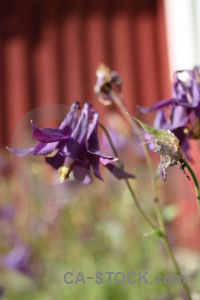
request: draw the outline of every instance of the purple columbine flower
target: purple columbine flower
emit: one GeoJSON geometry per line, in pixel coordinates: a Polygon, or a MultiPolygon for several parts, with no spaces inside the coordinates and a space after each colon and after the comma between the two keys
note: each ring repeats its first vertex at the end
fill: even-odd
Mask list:
{"type": "Polygon", "coordinates": [[[54,168],[59,170],[61,180],[67,179],[72,175],[78,180],[85,184],[88,184],[92,182],[91,171],[98,178],[102,180],[100,172],[100,164],[104,165],[117,179],[134,178],[134,176],[124,171],[111,163],[119,159],[104,154],[99,151],[98,126],[98,113],[92,108],[90,103],[85,103],[82,109],[80,116],[79,117],[77,111],[80,107],[80,103],[76,102],[72,104],[71,109],[61,124],[58,129],[47,128],[41,129],[32,124],[34,138],[39,142],[35,147],[27,149],[17,150],[8,147],[8,150],[20,156],[23,156],[28,154],[39,155],[44,155],[47,163],[51,165],[54,168]]]}
{"type": "Polygon", "coordinates": [[[174,78],[172,88],[172,98],[161,101],[150,107],[145,108],[143,107],[139,107],[139,110],[144,113],[151,112],[157,110],[157,114],[154,123],[154,127],[157,129],[168,129],[174,133],[178,138],[180,140],[180,144],[184,152],[188,157],[189,144],[188,140],[191,138],[196,139],[200,139],[200,72],[198,67],[194,67],[193,70],[188,70],[176,71],[174,74],[174,78]],[[167,113],[166,107],[170,111],[167,113]]]}

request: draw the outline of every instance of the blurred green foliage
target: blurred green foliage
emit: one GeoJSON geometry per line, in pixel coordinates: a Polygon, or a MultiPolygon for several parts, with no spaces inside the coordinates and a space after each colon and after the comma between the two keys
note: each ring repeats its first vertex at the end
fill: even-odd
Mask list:
{"type": "MultiPolygon", "coordinates": [[[[21,241],[30,247],[32,255],[28,263],[32,276],[26,275],[21,272],[0,266],[0,285],[4,288],[5,292],[1,299],[10,300],[19,300],[23,299],[38,300],[60,300],[64,299],[93,300],[167,299],[183,299],[180,285],[176,284],[171,285],[139,284],[132,285],[126,282],[118,286],[113,279],[110,285],[106,276],[103,284],[98,285],[93,281],[86,281],[85,285],[81,283],[68,285],[64,281],[64,274],[69,271],[75,274],[82,272],[85,277],[94,276],[96,272],[122,272],[126,275],[130,272],[143,272],[148,271],[151,279],[158,274],[162,276],[166,274],[173,276],[175,272],[161,241],[156,235],[152,235],[150,230],[137,213],[125,184],[114,179],[108,173],[104,174],[105,182],[95,181],[92,185],[85,187],[72,194],[71,199],[66,195],[70,192],[66,188],[63,195],[63,200],[44,200],[37,194],[24,189],[10,170],[9,172],[3,172],[0,181],[0,208],[8,205],[14,209],[15,213],[11,220],[4,219],[0,221],[1,228],[0,237],[1,241],[0,246],[2,258],[11,250],[16,239],[21,241]]],[[[128,170],[134,169],[134,174],[138,174],[138,180],[133,180],[132,185],[141,200],[141,204],[150,215],[154,216],[152,209],[152,193],[148,173],[142,161],[138,162],[129,161],[128,170]]],[[[184,270],[184,276],[192,276],[192,289],[198,289],[198,282],[200,278],[200,273],[196,268],[187,273],[187,265],[184,270]]],[[[163,212],[168,222],[175,217],[173,207],[171,206],[163,212]]],[[[193,257],[190,262],[196,260],[198,267],[199,258],[193,257]]],[[[187,250],[185,257],[191,257],[187,250]]]]}

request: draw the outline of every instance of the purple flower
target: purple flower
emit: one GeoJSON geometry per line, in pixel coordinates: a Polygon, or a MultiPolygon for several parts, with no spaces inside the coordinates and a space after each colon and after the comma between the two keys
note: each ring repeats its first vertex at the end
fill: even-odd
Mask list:
{"type": "Polygon", "coordinates": [[[94,91],[98,97],[99,101],[105,105],[111,105],[115,100],[115,94],[121,93],[122,84],[122,80],[119,74],[115,71],[111,71],[106,65],[102,64],[100,64],[96,71],[97,81],[94,87],[94,91]]]}
{"type": "Polygon", "coordinates": [[[157,114],[154,123],[154,127],[157,129],[168,129],[174,133],[178,138],[180,140],[180,144],[184,152],[188,157],[189,143],[189,139],[200,139],[200,75],[199,68],[195,67],[194,66],[193,70],[188,70],[178,71],[174,73],[174,78],[172,88],[172,98],[161,101],[150,107],[145,108],[139,107],[140,111],[144,113],[151,112],[157,110],[157,114]],[[170,110],[167,114],[167,107],[170,110]]]}
{"type": "Polygon", "coordinates": [[[18,271],[24,273],[28,275],[31,275],[31,272],[29,266],[30,260],[32,256],[32,252],[28,246],[20,242],[17,242],[14,246],[12,250],[6,255],[2,258],[1,263],[3,266],[9,269],[17,270],[18,271]]]}
{"type": "Polygon", "coordinates": [[[3,297],[5,293],[5,289],[1,286],[0,287],[0,298],[4,298],[3,297]]]}
{"type": "Polygon", "coordinates": [[[4,206],[0,206],[0,220],[6,220],[10,221],[13,220],[14,216],[15,216],[15,212],[14,208],[10,205],[6,205],[4,206]]]}
{"type": "Polygon", "coordinates": [[[24,156],[29,154],[36,155],[54,156],[54,165],[56,168],[56,163],[59,167],[64,161],[64,157],[60,153],[64,147],[66,142],[70,137],[71,131],[71,126],[74,126],[77,122],[77,115],[76,111],[79,106],[78,102],[73,103],[70,111],[66,117],[60,125],[58,129],[46,128],[42,129],[38,128],[32,122],[32,128],[33,136],[36,140],[40,142],[35,147],[27,148],[20,150],[15,149],[8,147],[6,148],[18,156],[24,156]]]}
{"type": "Polygon", "coordinates": [[[8,148],[9,150],[17,155],[21,156],[29,154],[38,155],[44,155],[47,163],[51,165],[54,168],[59,170],[61,180],[68,178],[72,175],[78,180],[85,184],[92,182],[91,171],[98,178],[102,180],[100,172],[100,164],[104,165],[117,179],[134,178],[134,176],[125,172],[120,168],[110,163],[119,159],[104,154],[99,151],[98,128],[98,113],[92,108],[90,103],[85,103],[79,117],[77,111],[80,107],[79,102],[72,103],[71,109],[61,124],[58,129],[47,128],[41,129],[32,124],[34,138],[39,142],[35,147],[27,149],[19,150],[8,148]]]}

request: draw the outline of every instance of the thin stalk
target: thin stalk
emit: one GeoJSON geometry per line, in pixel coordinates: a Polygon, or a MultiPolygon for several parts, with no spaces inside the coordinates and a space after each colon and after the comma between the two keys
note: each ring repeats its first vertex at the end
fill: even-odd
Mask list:
{"type": "MultiPolygon", "coordinates": [[[[154,230],[156,230],[156,228],[154,224],[152,222],[148,217],[141,207],[133,190],[128,180],[126,178],[125,180],[126,184],[134,201],[135,205],[137,208],[141,216],[148,225],[154,230]]],[[[112,150],[114,154],[118,159],[119,157],[118,153],[107,130],[104,126],[103,124],[99,123],[99,125],[104,132],[108,140],[112,150]]],[[[119,167],[123,169],[123,167],[119,159],[118,161],[119,167]]]]}
{"type": "MultiPolygon", "coordinates": [[[[179,276],[182,276],[180,268],[176,260],[171,247],[170,243],[166,234],[166,231],[164,223],[162,216],[161,209],[157,194],[156,184],[156,180],[154,180],[155,189],[156,193],[155,199],[156,211],[157,218],[159,226],[159,230],[162,232],[161,236],[164,242],[173,263],[176,271],[179,276]]],[[[128,180],[126,178],[125,180],[126,184],[130,192],[134,202],[141,216],[144,220],[154,231],[157,230],[157,229],[148,217],[141,207],[133,190],[128,180]]],[[[114,154],[118,159],[119,157],[118,153],[107,130],[103,124],[99,123],[100,128],[103,130],[108,140],[112,150],[114,154]]],[[[190,294],[190,290],[187,284],[188,283],[184,283],[181,279],[181,282],[182,286],[186,293],[188,297],[188,300],[192,300],[192,298],[190,294]]],[[[118,162],[119,166],[123,169],[123,167],[119,159],[118,162]]],[[[198,183],[197,181],[197,185],[198,187],[198,183]]],[[[192,173],[194,174],[193,170],[192,173]]],[[[192,171],[191,167],[190,168],[192,171]]]]}
{"type": "MultiPolygon", "coordinates": [[[[161,210],[159,202],[158,201],[157,210],[157,216],[159,221],[159,225],[160,229],[163,233],[163,240],[164,242],[169,255],[170,256],[175,268],[177,275],[182,276],[180,268],[178,264],[174,255],[173,251],[166,233],[165,225],[163,219],[161,210]]],[[[188,297],[188,300],[192,300],[191,293],[190,295],[190,290],[186,282],[184,284],[183,280],[181,280],[181,284],[186,293],[188,297]]]]}
{"type": "Polygon", "coordinates": [[[199,186],[198,181],[194,172],[192,168],[188,162],[186,161],[188,160],[183,159],[183,161],[188,170],[192,177],[194,183],[196,195],[198,201],[199,209],[200,207],[200,190],[199,186]]]}
{"type": "Polygon", "coordinates": [[[136,122],[132,121],[128,115],[128,112],[125,103],[124,103],[122,95],[121,95],[120,99],[113,91],[112,93],[112,97],[114,102],[122,113],[128,122],[135,131],[139,138],[143,148],[144,153],[149,169],[151,176],[155,177],[154,169],[153,166],[151,158],[146,144],[145,145],[145,140],[141,132],[141,131],[136,122]]]}
{"type": "MultiPolygon", "coordinates": [[[[156,183],[156,176],[152,161],[151,159],[147,145],[140,129],[135,121],[131,120],[129,116],[128,115],[127,109],[125,103],[124,104],[122,93],[119,98],[113,91],[112,93],[112,97],[114,102],[122,113],[130,125],[135,131],[139,138],[141,143],[149,170],[152,180],[152,185],[154,196],[155,208],[156,214],[157,216],[158,204],[159,206],[158,199],[158,195],[156,183]]],[[[159,223],[157,219],[158,225],[159,223]]]]}

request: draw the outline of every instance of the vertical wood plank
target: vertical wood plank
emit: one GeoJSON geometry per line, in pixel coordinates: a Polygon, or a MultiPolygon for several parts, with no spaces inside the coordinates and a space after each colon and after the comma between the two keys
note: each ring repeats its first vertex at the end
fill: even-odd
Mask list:
{"type": "Polygon", "coordinates": [[[138,92],[138,99],[141,105],[150,105],[155,102],[158,98],[158,90],[157,88],[158,80],[155,66],[158,62],[155,53],[155,39],[154,20],[152,12],[147,10],[148,11],[140,11],[139,14],[136,14],[133,20],[133,27],[135,31],[136,58],[137,66],[137,82],[139,87],[138,92]]]}
{"type": "Polygon", "coordinates": [[[131,39],[132,39],[131,28],[132,23],[131,20],[131,16],[128,11],[118,11],[110,18],[110,30],[111,44],[112,46],[111,51],[112,55],[111,60],[112,58],[112,64],[113,68],[117,70],[121,74],[123,81],[123,90],[124,100],[128,109],[129,113],[133,113],[135,109],[136,103],[136,99],[135,80],[136,72],[132,69],[134,52],[134,48],[130,47],[132,46],[131,39]]]}
{"type": "Polygon", "coordinates": [[[57,55],[56,42],[56,34],[57,36],[56,26],[55,22],[51,21],[46,23],[42,29],[42,37],[39,45],[36,46],[33,53],[34,69],[35,82],[36,94],[36,105],[42,105],[51,103],[59,103],[58,94],[59,96],[58,88],[58,84],[57,63],[56,59],[57,55]]]}
{"type": "Polygon", "coordinates": [[[3,129],[3,128],[5,125],[5,120],[3,119],[4,111],[4,105],[3,105],[5,100],[4,99],[5,96],[4,91],[4,75],[3,58],[3,40],[1,36],[0,37],[0,145],[4,145],[3,144],[5,140],[3,129]]]}
{"type": "Polygon", "coordinates": [[[75,12],[71,12],[67,14],[65,19],[63,23],[62,34],[62,47],[63,67],[64,97],[66,103],[71,103],[77,100],[82,102],[83,90],[83,85],[81,73],[82,71],[81,52],[83,46],[81,42],[81,32],[82,22],[81,15],[75,12]]]}
{"type": "Polygon", "coordinates": [[[25,39],[22,37],[18,37],[7,40],[4,46],[4,50],[5,70],[6,68],[5,77],[5,82],[6,104],[6,122],[7,140],[10,144],[14,130],[21,117],[25,114],[28,109],[28,89],[26,67],[26,62],[23,57],[26,57],[26,51],[27,47],[25,39]]]}
{"type": "Polygon", "coordinates": [[[85,40],[84,47],[84,59],[83,78],[85,86],[85,97],[91,101],[92,101],[94,106],[102,116],[107,109],[99,102],[94,92],[93,88],[96,81],[96,77],[95,73],[97,68],[100,63],[108,64],[109,66],[109,61],[107,53],[106,36],[108,30],[107,23],[106,14],[104,14],[106,8],[105,5],[105,1],[101,1],[101,4],[97,0],[98,9],[91,10],[86,16],[85,14],[84,23],[84,36],[85,40]],[[85,73],[86,76],[84,80],[85,73]]]}

